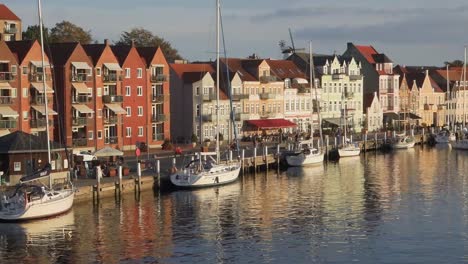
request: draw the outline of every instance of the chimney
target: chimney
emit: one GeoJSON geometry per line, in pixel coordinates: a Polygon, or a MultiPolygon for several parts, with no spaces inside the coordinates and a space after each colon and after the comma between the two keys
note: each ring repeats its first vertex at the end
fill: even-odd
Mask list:
{"type": "Polygon", "coordinates": [[[427,69],[425,71],[427,77],[429,73],[429,70],[427,69]]]}
{"type": "Polygon", "coordinates": [[[134,47],[135,46],[135,42],[132,38],[131,42],[131,46],[134,47]]]}
{"type": "Polygon", "coordinates": [[[108,39],[104,39],[104,44],[106,45],[110,45],[110,41],[108,39]]]}

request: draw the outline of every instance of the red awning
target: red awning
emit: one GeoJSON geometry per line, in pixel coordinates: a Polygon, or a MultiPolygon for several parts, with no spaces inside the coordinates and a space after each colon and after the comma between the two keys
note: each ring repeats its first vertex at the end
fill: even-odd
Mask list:
{"type": "Polygon", "coordinates": [[[298,126],[294,123],[288,120],[284,119],[262,119],[260,120],[246,120],[244,126],[244,131],[248,131],[264,129],[273,129],[286,128],[294,127],[298,126]]]}

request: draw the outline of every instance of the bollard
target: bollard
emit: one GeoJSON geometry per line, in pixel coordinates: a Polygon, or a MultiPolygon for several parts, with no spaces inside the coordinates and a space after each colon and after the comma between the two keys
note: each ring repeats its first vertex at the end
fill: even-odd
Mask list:
{"type": "Polygon", "coordinates": [[[394,131],[396,130],[392,131],[392,136],[394,140],[396,137],[396,131],[394,131]]]}
{"type": "Polygon", "coordinates": [[[386,144],[387,138],[387,133],[384,133],[384,141],[386,144]]]}
{"type": "Polygon", "coordinates": [[[160,175],[161,177],[160,172],[160,160],[157,160],[156,163],[156,168],[157,178],[158,188],[160,188],[160,175]]]}
{"type": "Polygon", "coordinates": [[[119,195],[121,194],[122,190],[122,165],[119,165],[118,168],[118,180],[119,178],[118,185],[118,189],[119,195]]]}
{"type": "Polygon", "coordinates": [[[256,173],[257,165],[257,149],[255,146],[253,155],[254,157],[254,170],[256,173]]]}
{"type": "Polygon", "coordinates": [[[334,146],[336,149],[337,145],[337,137],[335,137],[334,140],[334,146]]]}
{"type": "Polygon", "coordinates": [[[245,155],[245,149],[242,149],[241,154],[241,164],[243,172],[245,168],[245,166],[244,168],[245,162],[244,163],[245,155]]]}
{"type": "Polygon", "coordinates": [[[279,174],[280,157],[280,146],[278,143],[277,148],[277,168],[279,174]]]}
{"type": "Polygon", "coordinates": [[[141,165],[140,161],[138,161],[137,166],[138,183],[138,192],[142,191],[141,190],[141,165]]]}
{"type": "Polygon", "coordinates": [[[421,144],[423,147],[424,143],[425,130],[423,127],[422,130],[421,144]]]}
{"type": "Polygon", "coordinates": [[[410,132],[412,137],[414,137],[414,129],[411,129],[410,132]]]}
{"type": "Polygon", "coordinates": [[[101,190],[100,184],[101,186],[102,171],[100,166],[96,166],[96,175],[97,185],[96,192],[98,201],[100,197],[100,188],[101,190]]]}
{"type": "Polygon", "coordinates": [[[264,154],[265,158],[265,161],[266,171],[268,171],[268,148],[269,147],[265,146],[264,154]]]}

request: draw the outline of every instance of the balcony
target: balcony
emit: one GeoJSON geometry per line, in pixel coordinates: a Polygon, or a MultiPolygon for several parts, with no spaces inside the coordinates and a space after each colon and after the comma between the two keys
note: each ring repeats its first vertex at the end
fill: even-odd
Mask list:
{"type": "Polygon", "coordinates": [[[118,122],[118,116],[111,116],[107,117],[104,117],[104,124],[117,124],[118,122]]]}
{"type": "Polygon", "coordinates": [[[279,81],[279,79],[275,76],[271,76],[271,75],[269,76],[260,76],[259,79],[261,83],[266,83],[279,81]]]}
{"type": "Polygon", "coordinates": [[[16,34],[18,31],[19,30],[15,27],[10,27],[8,28],[4,28],[4,33],[9,34],[16,34]]]}
{"type": "Polygon", "coordinates": [[[167,80],[167,76],[163,74],[158,74],[156,75],[151,75],[150,80],[151,78],[151,82],[166,82],[167,80]]]}
{"type": "Polygon", "coordinates": [[[152,121],[153,123],[158,122],[165,122],[166,120],[166,115],[162,114],[157,114],[152,116],[152,121]]]}
{"type": "Polygon", "coordinates": [[[72,120],[72,126],[86,126],[87,124],[87,122],[88,118],[86,117],[73,117],[72,120]]]}
{"type": "MultiPolygon", "coordinates": [[[[33,128],[39,128],[46,127],[46,118],[40,118],[36,119],[31,119],[30,122],[30,127],[33,128]]],[[[53,120],[49,120],[49,126],[53,126],[53,120]]]]}
{"type": "Polygon", "coordinates": [[[41,96],[38,95],[31,97],[30,104],[35,105],[44,105],[45,103],[45,96],[41,96]]]}
{"type": "Polygon", "coordinates": [[[424,110],[432,110],[432,104],[424,104],[424,110]]]}
{"type": "Polygon", "coordinates": [[[213,122],[213,116],[215,115],[211,114],[206,114],[202,115],[202,121],[205,122],[213,122]]]}
{"type": "Polygon", "coordinates": [[[437,106],[437,110],[445,110],[447,108],[446,104],[438,104],[437,106]]]}
{"type": "Polygon", "coordinates": [[[72,103],[75,104],[85,104],[91,102],[91,97],[90,97],[87,95],[79,94],[81,95],[79,95],[72,97],[72,103]]]}
{"type": "Polygon", "coordinates": [[[260,93],[259,96],[261,100],[275,99],[276,98],[276,94],[270,93],[260,93]]]}
{"type": "Polygon", "coordinates": [[[91,76],[86,73],[80,73],[76,74],[72,74],[71,77],[71,81],[74,82],[87,82],[92,80],[92,76],[91,76]]]}
{"type": "Polygon", "coordinates": [[[260,117],[263,118],[272,118],[276,116],[276,113],[267,111],[260,113],[260,117]]]}
{"type": "Polygon", "coordinates": [[[123,96],[119,95],[104,95],[103,98],[103,102],[106,103],[119,103],[123,102],[123,96]]]}
{"type": "Polygon", "coordinates": [[[122,76],[119,74],[113,73],[111,73],[103,75],[103,82],[107,83],[112,82],[116,83],[114,82],[120,81],[122,80],[122,76]]]}
{"type": "Polygon", "coordinates": [[[362,75],[349,75],[349,79],[352,81],[361,80],[362,79],[362,75]]]}
{"type": "Polygon", "coordinates": [[[0,72],[0,82],[8,82],[14,80],[15,76],[12,72],[0,72]]]}
{"type": "Polygon", "coordinates": [[[333,73],[332,75],[332,79],[335,80],[342,79],[344,78],[344,74],[340,73],[333,73]]]}
{"type": "Polygon", "coordinates": [[[104,143],[107,144],[117,144],[118,142],[118,137],[114,136],[112,137],[107,137],[104,139],[104,143]]]}
{"type": "Polygon", "coordinates": [[[232,100],[237,101],[244,99],[248,99],[249,97],[249,95],[245,94],[232,94],[231,96],[232,100]]]}
{"type": "Polygon", "coordinates": [[[392,88],[388,89],[386,91],[387,94],[393,94],[395,90],[392,88]]]}
{"type": "Polygon", "coordinates": [[[354,97],[354,92],[345,92],[345,97],[349,99],[354,97]]]}
{"type": "Polygon", "coordinates": [[[72,143],[73,147],[83,147],[87,146],[87,139],[85,138],[80,138],[76,139],[72,139],[72,143]]]}
{"type": "Polygon", "coordinates": [[[153,134],[153,140],[158,141],[163,141],[164,139],[164,134],[162,133],[156,133],[158,134],[153,134]]]}
{"type": "Polygon", "coordinates": [[[297,87],[298,91],[296,91],[300,94],[303,93],[301,94],[305,93],[309,93],[310,91],[310,87],[302,87],[302,86],[298,88],[297,87]]]}
{"type": "Polygon", "coordinates": [[[203,101],[209,101],[216,100],[216,94],[214,93],[208,93],[210,94],[205,94],[201,95],[203,96],[203,101]]]}
{"type": "MultiPolygon", "coordinates": [[[[29,76],[29,81],[32,82],[43,82],[44,80],[44,74],[42,73],[30,73],[29,76]]],[[[51,75],[47,74],[45,74],[45,81],[51,81],[51,75]]]]}
{"type": "Polygon", "coordinates": [[[235,113],[234,118],[235,121],[248,120],[250,118],[249,113],[235,113]]]}
{"type": "Polygon", "coordinates": [[[9,96],[0,96],[0,104],[3,105],[13,104],[15,101],[13,97],[9,96]]]}
{"type": "Polygon", "coordinates": [[[0,129],[13,129],[17,127],[17,120],[0,120],[0,129]]]}
{"type": "Polygon", "coordinates": [[[152,101],[155,102],[159,103],[163,103],[166,97],[164,94],[153,94],[152,97],[152,101]]]}

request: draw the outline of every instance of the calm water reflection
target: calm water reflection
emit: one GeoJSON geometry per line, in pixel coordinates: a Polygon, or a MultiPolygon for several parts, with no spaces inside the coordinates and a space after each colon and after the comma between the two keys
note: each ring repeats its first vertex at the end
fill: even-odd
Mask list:
{"type": "Polygon", "coordinates": [[[0,263],[242,263],[347,263],[351,262],[372,263],[454,263],[467,262],[468,187],[467,182],[468,152],[457,152],[441,145],[436,148],[420,148],[383,155],[371,153],[361,157],[343,159],[338,163],[305,168],[291,168],[277,176],[272,170],[267,174],[247,175],[237,182],[226,186],[192,191],[175,191],[163,194],[143,193],[139,201],[130,194],[117,203],[114,199],[106,199],[98,205],[79,204],[68,214],[45,221],[20,224],[0,224],[0,263]]]}

